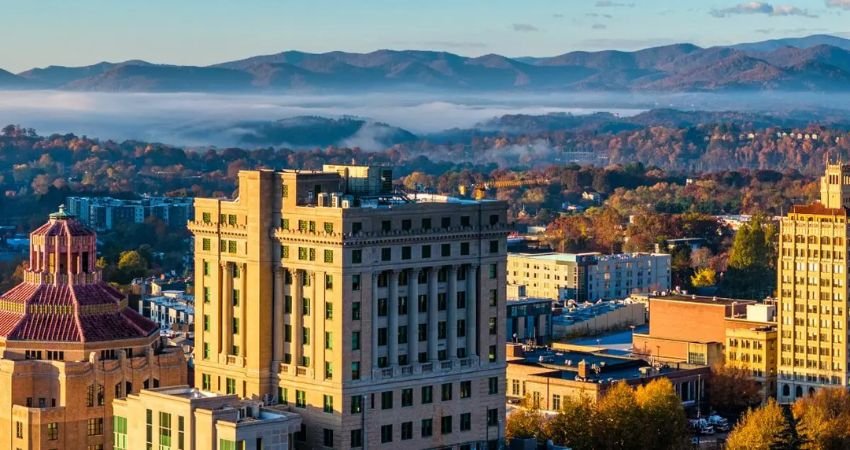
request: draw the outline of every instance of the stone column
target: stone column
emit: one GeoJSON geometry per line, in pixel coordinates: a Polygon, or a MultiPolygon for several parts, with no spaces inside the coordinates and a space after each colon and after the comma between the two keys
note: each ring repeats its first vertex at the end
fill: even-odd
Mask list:
{"type": "Polygon", "coordinates": [[[428,357],[430,361],[438,361],[438,304],[437,273],[439,269],[436,266],[429,269],[428,288],[428,325],[429,329],[428,336],[428,357]]]}
{"type": "Polygon", "coordinates": [[[291,328],[292,328],[291,357],[294,365],[299,366],[302,364],[301,358],[303,354],[302,327],[303,329],[303,291],[301,271],[297,269],[290,269],[292,299],[291,328]]]}
{"type": "Polygon", "coordinates": [[[240,271],[241,283],[241,296],[239,308],[240,312],[239,321],[240,341],[240,355],[243,361],[243,365],[247,365],[247,355],[248,351],[247,338],[247,299],[248,295],[247,272],[247,263],[242,263],[240,271]]]}
{"type": "Polygon", "coordinates": [[[378,341],[378,293],[377,295],[378,287],[378,282],[379,272],[372,272],[371,289],[371,325],[372,347],[372,363],[374,369],[378,367],[379,348],[378,341]]]}
{"type": "Polygon", "coordinates": [[[415,268],[410,270],[408,278],[408,342],[407,346],[408,350],[408,361],[410,365],[418,362],[418,336],[419,314],[418,307],[419,285],[418,278],[420,269],[415,268]]]}
{"type": "Polygon", "coordinates": [[[479,299],[477,289],[478,267],[474,265],[467,266],[466,283],[466,348],[467,356],[470,357],[477,355],[478,336],[477,332],[477,311],[479,299]]]}
{"type": "Polygon", "coordinates": [[[388,354],[389,364],[393,366],[398,364],[398,321],[399,317],[398,308],[398,271],[388,271],[389,281],[388,306],[388,354]]]}
{"type": "Polygon", "coordinates": [[[223,278],[221,298],[222,298],[221,330],[223,337],[223,345],[222,352],[225,356],[231,354],[233,338],[232,322],[233,314],[233,286],[232,269],[230,263],[224,261],[223,266],[223,278]]]}
{"type": "Polygon", "coordinates": [[[447,303],[447,352],[449,359],[457,359],[457,276],[458,270],[457,266],[451,265],[448,270],[447,303]]]}
{"type": "MultiPolygon", "coordinates": [[[[274,276],[272,318],[273,340],[273,358],[275,363],[278,364],[283,360],[283,341],[284,313],[283,305],[284,275],[283,268],[275,268],[274,276]]],[[[273,370],[277,371],[276,366],[273,370]]]]}

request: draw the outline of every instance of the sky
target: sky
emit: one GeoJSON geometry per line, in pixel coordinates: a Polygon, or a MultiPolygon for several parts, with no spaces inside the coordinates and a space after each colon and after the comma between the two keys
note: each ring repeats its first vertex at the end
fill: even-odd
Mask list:
{"type": "Polygon", "coordinates": [[[366,52],[384,48],[443,50],[470,56],[495,53],[511,56],[551,56],[574,50],[633,49],[679,42],[708,46],[823,33],[850,37],[850,0],[790,0],[755,2],[728,0],[233,0],[157,0],[135,1],[95,0],[0,0],[0,68],[15,72],[50,65],[82,66],[102,61],[141,59],[151,62],[186,65],[204,65],[287,50],[366,52]]]}

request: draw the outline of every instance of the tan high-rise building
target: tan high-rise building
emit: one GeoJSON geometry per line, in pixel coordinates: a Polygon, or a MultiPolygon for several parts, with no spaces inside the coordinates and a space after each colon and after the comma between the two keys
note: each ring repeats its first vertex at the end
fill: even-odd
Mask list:
{"type": "Polygon", "coordinates": [[[504,202],[459,200],[430,194],[401,194],[393,192],[391,169],[360,166],[325,166],[323,171],[242,171],[239,175],[239,197],[233,200],[196,199],[195,220],[189,227],[195,237],[196,295],[196,385],[206,390],[288,404],[303,417],[303,430],[295,438],[297,448],[400,448],[483,448],[484,442],[503,434],[499,428],[505,409],[505,326],[506,206],[504,202]]]}
{"type": "Polygon", "coordinates": [[[848,277],[847,272],[848,244],[848,201],[850,197],[850,167],[830,164],[821,180],[821,198],[819,202],[804,206],[795,206],[781,223],[778,269],[778,285],[779,303],[778,312],[779,346],[777,396],[780,402],[789,403],[822,387],[848,386],[850,379],[848,368],[848,277]]]}
{"type": "Polygon", "coordinates": [[[50,221],[30,234],[30,258],[23,282],[0,296],[0,445],[4,449],[109,450],[113,448],[111,401],[144,388],[184,384],[188,373],[182,349],[165,347],[159,338],[159,326],[127,307],[127,298],[101,279],[101,272],[96,266],[96,234],[60,209],[59,213],[50,214],[50,221]]]}

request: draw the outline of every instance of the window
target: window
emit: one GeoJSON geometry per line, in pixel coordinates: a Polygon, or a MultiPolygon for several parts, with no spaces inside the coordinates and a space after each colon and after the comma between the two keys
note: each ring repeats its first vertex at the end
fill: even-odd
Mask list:
{"type": "Polygon", "coordinates": [[[334,223],[328,222],[324,222],[323,227],[324,227],[324,231],[329,234],[332,234],[334,229],[333,224],[334,223]]]}
{"type": "Polygon", "coordinates": [[[561,396],[557,394],[553,394],[552,399],[552,409],[555,411],[559,411],[561,408],[561,396]]]}
{"type": "Polygon", "coordinates": [[[471,430],[471,413],[464,413],[460,415],[460,431],[467,431],[471,430]]]}
{"type": "Polygon", "coordinates": [[[325,289],[330,290],[334,289],[333,288],[333,275],[331,274],[326,274],[325,277],[325,289]]]}
{"type": "Polygon", "coordinates": [[[236,380],[233,378],[226,378],[226,393],[229,395],[236,394],[236,380]]]}
{"type": "Polygon", "coordinates": [[[351,430],[350,435],[351,446],[354,448],[361,447],[363,446],[362,429],[354,429],[356,430],[351,430]]]}
{"type": "Polygon", "coordinates": [[[278,403],[283,405],[287,405],[288,403],[288,388],[278,386],[278,403]]]}
{"type": "Polygon", "coordinates": [[[203,290],[203,302],[208,304],[209,302],[210,304],[210,296],[211,296],[209,287],[204,287],[203,290]]]}
{"type": "Polygon", "coordinates": [[[470,254],[470,246],[469,242],[462,242],[460,245],[460,254],[464,256],[466,256],[470,254]]]}
{"type": "Polygon", "coordinates": [[[306,408],[306,392],[302,390],[296,390],[295,393],[295,406],[299,408],[306,408]]]}
{"type": "Polygon", "coordinates": [[[387,298],[379,298],[378,301],[378,316],[381,317],[386,317],[388,313],[388,302],[387,298]]]}
{"type": "Polygon", "coordinates": [[[392,442],[393,435],[392,426],[391,424],[387,425],[382,425],[381,428],[381,442],[384,443],[388,443],[392,442]]]}
{"type": "Polygon", "coordinates": [[[281,192],[282,198],[288,198],[289,196],[289,187],[287,184],[283,184],[281,187],[281,192]]]}
{"type": "Polygon", "coordinates": [[[202,374],[202,389],[207,390],[211,390],[211,375],[209,374],[202,374]]]}
{"type": "Polygon", "coordinates": [[[452,383],[444,383],[441,387],[441,400],[444,401],[448,401],[452,400],[452,383]]]}
{"type": "Polygon", "coordinates": [[[387,232],[391,231],[392,227],[392,223],[391,220],[383,220],[381,223],[381,227],[382,231],[387,232]]]}
{"type": "Polygon", "coordinates": [[[461,216],[460,220],[462,228],[463,227],[470,227],[471,225],[470,216],[468,216],[464,215],[466,216],[461,216]]]}
{"type": "Polygon", "coordinates": [[[489,292],[489,306],[497,306],[498,298],[498,291],[495,289],[491,289],[489,292]]]}
{"type": "Polygon", "coordinates": [[[408,440],[412,439],[413,435],[413,422],[403,422],[401,425],[401,440],[408,440]]]}
{"type": "Polygon", "coordinates": [[[497,394],[499,393],[498,384],[499,386],[499,381],[498,377],[490,377],[488,380],[488,393],[491,395],[497,394]]]}
{"type": "Polygon", "coordinates": [[[309,261],[315,261],[316,257],[316,249],[314,248],[309,248],[308,251],[308,255],[309,261]]]}
{"type": "Polygon", "coordinates": [[[398,299],[398,314],[401,315],[405,315],[407,314],[408,304],[408,298],[405,296],[399,296],[398,299]]]}
{"type": "Polygon", "coordinates": [[[498,425],[498,420],[499,410],[497,409],[488,409],[487,412],[487,426],[494,426],[498,425]]]}
{"type": "Polygon", "coordinates": [[[311,311],[311,303],[310,298],[304,297],[302,299],[302,314],[306,316],[309,316],[311,311]]]}
{"type": "Polygon", "coordinates": [[[280,222],[281,224],[281,228],[285,230],[289,230],[289,219],[286,218],[282,218],[280,222]]]}
{"type": "Polygon", "coordinates": [[[496,279],[497,277],[497,264],[490,264],[488,267],[488,277],[491,279],[496,279]]]}
{"type": "MultiPolygon", "coordinates": [[[[59,430],[58,423],[53,422],[47,424],[47,432],[48,440],[57,440],[59,436],[59,430]]],[[[114,419],[119,419],[123,420],[123,433],[126,435],[126,420],[125,418],[114,416],[114,419]]],[[[115,429],[117,434],[119,429],[116,425],[115,429]]],[[[126,444],[122,448],[126,448],[126,444]]],[[[126,436],[125,437],[126,442],[126,436]]]]}
{"type": "Polygon", "coordinates": [[[203,271],[203,275],[205,276],[209,276],[210,272],[210,266],[208,261],[204,260],[203,259],[202,265],[203,271]]]}
{"type": "Polygon", "coordinates": [[[202,356],[204,360],[208,360],[210,357],[210,345],[208,342],[204,342],[203,345],[202,356]]]}
{"type": "Polygon", "coordinates": [[[330,350],[334,349],[333,348],[333,333],[331,332],[325,332],[325,349],[330,350]]]}
{"type": "Polygon", "coordinates": [[[446,339],[447,337],[447,325],[446,321],[441,321],[439,322],[438,323],[438,339],[446,339]]]}
{"type": "Polygon", "coordinates": [[[333,377],[333,363],[326,360],[325,365],[325,379],[332,379],[333,377]]]}
{"type": "Polygon", "coordinates": [[[403,246],[401,249],[401,256],[402,260],[410,260],[412,256],[412,250],[410,246],[403,246]]]}
{"type": "Polygon", "coordinates": [[[442,217],[441,220],[441,227],[445,229],[445,228],[449,228],[451,225],[451,217],[442,217]]]}
{"type": "Polygon", "coordinates": [[[421,389],[421,404],[431,404],[433,401],[433,386],[423,386],[421,389]]]}
{"type": "Polygon", "coordinates": [[[351,379],[354,380],[359,380],[360,378],[360,361],[356,361],[351,363],[351,379]]]}
{"type": "Polygon", "coordinates": [[[384,261],[391,261],[392,255],[392,249],[388,247],[386,247],[381,249],[381,260],[384,261]]]}
{"type": "Polygon", "coordinates": [[[328,249],[324,249],[324,262],[327,263],[333,263],[334,258],[333,257],[333,250],[328,249]]]}
{"type": "Polygon", "coordinates": [[[431,245],[422,245],[421,250],[421,258],[425,259],[427,258],[431,258],[431,245]]]}
{"type": "Polygon", "coordinates": [[[233,318],[232,321],[232,332],[234,335],[238,335],[239,333],[239,318],[233,318]]]}
{"type": "Polygon", "coordinates": [[[465,319],[458,319],[456,323],[456,327],[457,331],[456,336],[459,337],[465,337],[466,335],[466,323],[465,319]]]}
{"type": "Polygon", "coordinates": [[[421,437],[431,437],[433,434],[433,420],[429,418],[430,419],[422,419],[421,424],[421,437]]]}
{"type": "Polygon", "coordinates": [[[492,335],[496,335],[497,333],[497,321],[495,317],[491,317],[488,321],[488,326],[489,334],[492,335]]]}
{"type": "Polygon", "coordinates": [[[324,395],[323,398],[323,411],[326,413],[332,413],[334,412],[333,407],[333,396],[331,395],[324,395]]]}
{"type": "Polygon", "coordinates": [[[407,337],[408,333],[406,324],[402,326],[399,326],[397,331],[398,335],[397,336],[397,340],[398,344],[402,345],[408,343],[407,337]]]}
{"type": "Polygon", "coordinates": [[[489,241],[489,252],[492,253],[498,253],[499,251],[499,241],[497,240],[493,240],[489,241]]]}
{"type": "Polygon", "coordinates": [[[426,295],[419,295],[417,301],[418,305],[418,312],[421,313],[427,313],[428,309],[428,299],[426,295]]]}
{"type": "Polygon", "coordinates": [[[431,229],[432,225],[432,223],[431,218],[423,218],[421,221],[421,227],[423,230],[427,230],[431,229]]]}
{"type": "Polygon", "coordinates": [[[219,441],[219,445],[218,449],[221,450],[238,450],[237,442],[220,438],[219,441]]]}
{"type": "Polygon", "coordinates": [[[292,340],[292,328],[290,324],[284,324],[284,330],[283,328],[284,334],[284,342],[291,342],[292,340]]]}
{"type": "Polygon", "coordinates": [[[388,329],[385,327],[383,327],[378,329],[378,345],[381,346],[385,346],[387,345],[388,337],[388,329]]]}
{"type": "Polygon", "coordinates": [[[441,256],[443,257],[447,257],[451,256],[451,244],[441,244],[441,256]]]}
{"type": "Polygon", "coordinates": [[[333,431],[334,430],[325,428],[324,430],[323,428],[323,445],[326,447],[333,447],[334,443],[333,442],[333,431]]]}
{"type": "Polygon", "coordinates": [[[359,395],[351,396],[351,406],[350,410],[351,414],[358,414],[362,412],[363,396],[359,395]]]}
{"type": "Polygon", "coordinates": [[[359,291],[361,286],[361,276],[358,274],[354,275],[352,275],[352,290],[355,291],[359,291]]]}
{"type": "Polygon", "coordinates": [[[386,391],[381,393],[381,409],[392,409],[393,405],[393,391],[386,391]]]}
{"type": "Polygon", "coordinates": [[[361,232],[362,230],[362,222],[353,222],[352,225],[352,232],[353,234],[357,234],[361,232]]]}
{"type": "Polygon", "coordinates": [[[499,220],[499,215],[493,214],[495,215],[490,215],[489,219],[489,223],[491,226],[494,225],[498,224],[499,220]]]}
{"type": "Polygon", "coordinates": [[[361,310],[360,306],[361,306],[360,302],[353,302],[352,305],[352,319],[355,320],[360,320],[361,318],[361,310]]]}
{"type": "Polygon", "coordinates": [[[239,291],[233,288],[232,293],[232,306],[239,306],[240,297],[239,295],[239,291]]]}
{"type": "Polygon", "coordinates": [[[497,354],[497,350],[495,345],[491,345],[490,347],[489,345],[488,361],[491,362],[495,362],[496,360],[497,354]]]}
{"type": "Polygon", "coordinates": [[[206,314],[204,314],[203,317],[203,331],[210,331],[210,316],[206,314]]]}
{"type": "Polygon", "coordinates": [[[103,406],[105,401],[104,394],[104,389],[103,385],[97,384],[93,384],[88,386],[87,391],[87,406],[91,407],[96,406],[103,406]]]}
{"type": "Polygon", "coordinates": [[[401,402],[401,406],[404,407],[413,406],[413,388],[406,388],[402,390],[401,402]]]}
{"type": "Polygon", "coordinates": [[[202,247],[203,251],[210,251],[211,249],[211,240],[208,238],[203,238],[202,241],[202,247]]]}
{"type": "Polygon", "coordinates": [[[159,412],[159,420],[160,448],[163,448],[167,449],[171,447],[171,439],[172,435],[171,424],[171,414],[163,412],[159,412]]]}
{"type": "Polygon", "coordinates": [[[451,434],[452,432],[452,416],[442,416],[441,419],[441,434],[451,434]]]}
{"type": "Polygon", "coordinates": [[[352,263],[354,264],[358,264],[362,263],[362,250],[360,249],[356,249],[352,250],[352,263]]]}
{"type": "Polygon", "coordinates": [[[288,245],[282,245],[281,248],[281,255],[282,259],[286,259],[290,258],[290,249],[288,245]]]}
{"type": "Polygon", "coordinates": [[[447,308],[447,294],[445,293],[439,293],[438,296],[438,311],[445,311],[447,308]]]}
{"type": "Polygon", "coordinates": [[[418,341],[421,342],[427,341],[428,327],[428,325],[423,323],[419,323],[421,324],[418,324],[418,341]]]}
{"type": "Polygon", "coordinates": [[[361,332],[359,331],[353,331],[352,334],[351,346],[352,350],[360,350],[361,345],[360,344],[360,340],[361,332]]]}
{"type": "Polygon", "coordinates": [[[471,397],[472,393],[471,381],[463,381],[461,382],[460,383],[460,398],[467,398],[471,397]]]}
{"type": "Polygon", "coordinates": [[[310,329],[306,327],[302,327],[302,344],[306,345],[306,344],[310,343],[310,329]]]}
{"type": "Polygon", "coordinates": [[[87,421],[87,435],[92,436],[103,435],[103,418],[89,418],[87,421]]]}

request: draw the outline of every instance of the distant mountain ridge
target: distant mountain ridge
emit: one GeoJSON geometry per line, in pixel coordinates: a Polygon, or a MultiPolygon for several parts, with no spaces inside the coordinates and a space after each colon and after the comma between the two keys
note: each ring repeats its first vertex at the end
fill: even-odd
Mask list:
{"type": "Polygon", "coordinates": [[[633,51],[572,52],[552,57],[536,58],[529,57],[513,58],[492,54],[475,57],[466,57],[446,52],[406,50],[380,50],[369,53],[332,52],[319,54],[291,51],[253,57],[207,66],[158,65],[136,60],[119,63],[102,63],[81,67],[52,66],[28,70],[16,75],[0,70],[0,89],[54,89],[117,92],[260,92],[373,91],[407,89],[543,92],[608,91],[717,91],[750,90],[850,91],[850,40],[834,36],[816,35],[803,38],[782,39],[720,47],[703,48],[690,44],[676,44],[633,51]]]}

